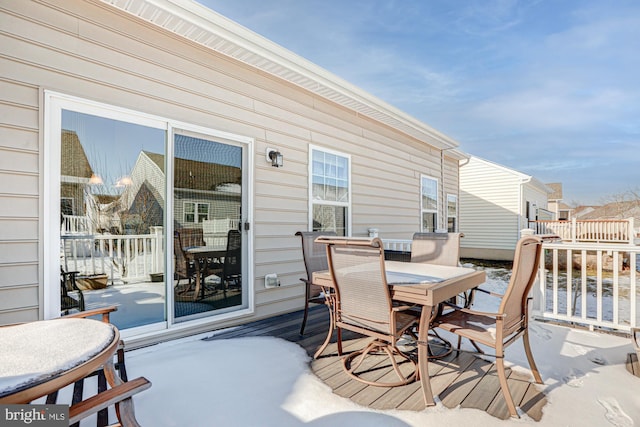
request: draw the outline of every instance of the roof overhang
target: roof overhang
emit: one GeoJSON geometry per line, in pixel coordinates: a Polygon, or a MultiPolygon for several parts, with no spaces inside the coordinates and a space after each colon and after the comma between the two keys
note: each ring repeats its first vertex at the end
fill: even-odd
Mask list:
{"type": "Polygon", "coordinates": [[[456,141],[409,115],[351,84],[324,69],[204,6],[191,0],[101,0],[106,3],[173,33],[282,79],[364,116],[380,122],[439,149],[455,148],[459,145],[456,141]]]}

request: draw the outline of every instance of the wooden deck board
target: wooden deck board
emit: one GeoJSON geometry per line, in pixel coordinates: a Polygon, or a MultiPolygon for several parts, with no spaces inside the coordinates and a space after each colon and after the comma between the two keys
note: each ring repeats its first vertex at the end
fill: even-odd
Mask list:
{"type": "MultiPolygon", "coordinates": [[[[497,418],[506,420],[509,416],[493,363],[476,357],[468,352],[463,352],[458,355],[454,352],[445,358],[431,361],[429,367],[432,390],[439,398],[443,405],[449,408],[470,407],[484,411],[497,418]]],[[[358,404],[378,410],[392,409],[418,411],[426,409],[419,381],[398,387],[382,387],[370,386],[352,379],[343,371],[341,357],[337,355],[336,335],[335,331],[331,342],[321,357],[310,362],[311,371],[338,395],[348,398],[358,404]]],[[[323,306],[315,306],[310,309],[304,336],[298,335],[303,311],[296,312],[258,321],[241,327],[219,332],[206,339],[211,340],[256,336],[274,336],[299,344],[311,358],[326,337],[329,320],[327,308],[323,306]]],[[[545,395],[529,376],[516,372],[510,372],[508,382],[514,401],[532,420],[541,420],[542,411],[547,402],[545,395]]],[[[389,363],[381,358],[376,361],[372,359],[364,362],[362,369],[368,370],[363,376],[373,379],[395,379],[389,363]]],[[[343,354],[365,347],[367,339],[345,330],[343,340],[343,354]]],[[[626,366],[632,373],[640,371],[636,354],[630,354],[626,366]]]]}

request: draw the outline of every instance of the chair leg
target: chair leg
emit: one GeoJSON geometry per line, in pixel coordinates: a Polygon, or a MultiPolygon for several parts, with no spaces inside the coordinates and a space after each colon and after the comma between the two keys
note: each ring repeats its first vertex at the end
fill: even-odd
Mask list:
{"type": "Polygon", "coordinates": [[[508,386],[504,363],[504,356],[496,356],[496,368],[498,375],[501,388],[511,417],[519,418],[515,405],[508,386]]]}
{"type": "Polygon", "coordinates": [[[543,384],[539,371],[535,362],[533,356],[530,345],[528,333],[528,329],[525,329],[523,336],[523,342],[526,355],[533,375],[535,380],[539,384],[543,384]]]}
{"type": "Polygon", "coordinates": [[[324,342],[318,349],[314,355],[314,359],[317,359],[327,347],[333,334],[333,330],[335,329],[335,322],[333,308],[333,303],[330,296],[326,298],[326,304],[328,308],[329,314],[329,318],[330,322],[328,332],[324,342]]]}
{"type": "Polygon", "coordinates": [[[341,356],[342,356],[343,352],[342,341],[342,330],[339,326],[337,329],[337,345],[338,355],[341,356]]]}
{"type": "Polygon", "coordinates": [[[301,326],[300,333],[298,333],[302,336],[304,334],[304,330],[306,325],[308,315],[309,303],[310,291],[310,287],[309,283],[305,283],[305,305],[304,309],[303,320],[301,326]]]}

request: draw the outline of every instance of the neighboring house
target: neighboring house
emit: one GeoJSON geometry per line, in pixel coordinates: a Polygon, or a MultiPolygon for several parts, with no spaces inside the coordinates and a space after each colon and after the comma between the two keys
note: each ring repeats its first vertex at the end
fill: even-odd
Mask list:
{"type": "MultiPolygon", "coordinates": [[[[241,193],[240,186],[242,171],[237,167],[221,165],[214,169],[206,167],[206,163],[178,158],[174,158],[174,186],[175,198],[173,214],[175,228],[187,228],[207,220],[220,219],[240,220],[241,193]]],[[[164,170],[165,156],[161,154],[142,151],[132,169],[130,183],[122,195],[123,211],[129,222],[137,224],[140,232],[148,232],[149,227],[161,225],[165,203],[164,199],[166,178],[164,170]]]]}
{"type": "Polygon", "coordinates": [[[633,218],[636,226],[640,226],[640,201],[636,200],[628,201],[611,202],[601,206],[590,207],[581,210],[580,220],[603,220],[626,219],[633,218]]]}
{"type": "Polygon", "coordinates": [[[496,260],[512,260],[516,243],[520,236],[520,231],[529,227],[529,221],[553,219],[552,213],[548,210],[547,199],[552,190],[535,178],[504,166],[474,156],[460,162],[460,194],[459,231],[465,234],[461,241],[461,257],[496,260]]]}
{"type": "Polygon", "coordinates": [[[552,219],[559,220],[571,220],[573,216],[573,208],[566,204],[562,202],[563,198],[563,192],[562,183],[547,183],[546,186],[550,188],[553,192],[549,195],[548,202],[548,210],[553,213],[555,217],[552,219]]]}
{"type": "Polygon", "coordinates": [[[84,216],[86,213],[84,208],[87,195],[87,188],[90,184],[91,178],[94,174],[77,134],[73,131],[63,130],[61,136],[61,159],[60,196],[61,214],[72,216],[84,216]],[[74,158],[74,162],[69,160],[74,158]]]}
{"type": "MultiPolygon", "coordinates": [[[[460,152],[456,141],[298,56],[194,2],[183,0],[71,1],[4,1],[0,10],[3,40],[0,46],[2,61],[1,87],[0,159],[0,325],[53,317],[59,315],[60,225],[61,207],[82,215],[79,196],[60,192],[70,175],[83,183],[91,179],[91,169],[83,160],[81,172],[65,171],[65,128],[77,133],[104,177],[105,195],[123,195],[127,186],[135,186],[126,195],[128,209],[141,223],[141,208],[165,213],[153,241],[166,256],[151,270],[140,270],[139,276],[160,272],[152,286],[164,291],[165,316],[125,333],[129,344],[141,344],[231,326],[302,308],[305,290],[299,279],[305,272],[297,231],[317,228],[354,236],[367,236],[369,227],[376,227],[383,238],[410,239],[415,231],[456,227],[460,152]],[[177,311],[188,302],[174,300],[172,264],[174,228],[217,214],[236,213],[242,233],[242,282],[236,282],[237,299],[220,308],[200,313],[177,311]],[[280,287],[265,288],[265,275],[277,273],[280,287]],[[211,170],[226,174],[210,176],[206,187],[197,180],[211,170]],[[269,148],[283,156],[282,166],[269,156],[269,148]]],[[[481,217],[477,230],[505,232],[506,222],[492,223],[481,217]]],[[[144,253],[150,244],[131,245],[133,255],[144,253]]],[[[105,244],[115,240],[106,234],[93,236],[105,244]]],[[[477,242],[473,230],[467,232],[466,242],[477,242]]],[[[505,221],[516,231],[520,225],[515,219],[505,221]]],[[[514,239],[504,239],[503,247],[514,247],[514,239]]],[[[111,211],[117,210],[114,201],[103,205],[111,211]]],[[[131,261],[123,275],[138,267],[131,261]]]]}

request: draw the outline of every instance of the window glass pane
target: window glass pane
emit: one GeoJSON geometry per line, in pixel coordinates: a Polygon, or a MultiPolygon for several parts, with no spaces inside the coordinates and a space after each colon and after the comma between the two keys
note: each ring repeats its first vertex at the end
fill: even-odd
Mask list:
{"type": "Polygon", "coordinates": [[[346,236],[347,208],[345,207],[322,205],[313,205],[313,231],[334,231],[341,236],[346,236]]]}
{"type": "Polygon", "coordinates": [[[422,209],[437,210],[437,182],[436,180],[423,177],[422,182],[422,209]]]}
{"type": "Polygon", "coordinates": [[[313,230],[330,230],[335,231],[340,235],[347,235],[346,227],[348,211],[349,195],[349,169],[348,157],[324,152],[317,150],[312,150],[312,174],[311,178],[312,192],[313,230]]]}
{"type": "Polygon", "coordinates": [[[456,218],[454,217],[449,217],[448,220],[448,232],[456,232],[456,218]]]}
{"type": "Polygon", "coordinates": [[[424,212],[423,214],[422,229],[425,232],[435,232],[436,228],[436,214],[434,213],[424,212]]]}
{"type": "MultiPolygon", "coordinates": [[[[122,121],[71,111],[63,110],[62,115],[60,180],[61,204],[61,266],[64,271],[78,271],[79,287],[83,288],[84,310],[115,305],[119,308],[109,317],[120,330],[165,321],[165,285],[151,282],[164,281],[164,216],[166,189],[164,178],[164,162],[155,159],[164,159],[166,131],[122,121]],[[108,288],[108,292],[97,292],[103,288],[108,288]]],[[[79,292],[75,291],[71,298],[77,302],[61,300],[62,310],[79,302],[79,292]]],[[[70,312],[81,308],[77,306],[69,308],[70,312]]]]}

